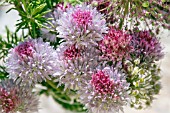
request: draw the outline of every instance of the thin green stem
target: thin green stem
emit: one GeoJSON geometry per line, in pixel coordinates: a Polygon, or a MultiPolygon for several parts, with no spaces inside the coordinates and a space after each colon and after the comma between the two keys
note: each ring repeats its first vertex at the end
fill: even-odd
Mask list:
{"type": "Polygon", "coordinates": [[[63,99],[58,96],[52,91],[50,91],[50,93],[54,98],[63,103],[65,103],[73,106],[75,105],[79,105],[81,104],[76,102],[70,101],[68,101],[63,99]]]}
{"type": "Polygon", "coordinates": [[[52,81],[48,80],[45,82],[47,83],[54,89],[58,91],[60,91],[57,87],[52,81]]]}

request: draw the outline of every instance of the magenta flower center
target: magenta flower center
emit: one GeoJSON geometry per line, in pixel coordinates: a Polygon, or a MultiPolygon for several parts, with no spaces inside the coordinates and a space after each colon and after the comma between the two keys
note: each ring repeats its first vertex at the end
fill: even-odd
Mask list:
{"type": "Polygon", "coordinates": [[[110,79],[109,75],[106,74],[102,71],[98,71],[98,72],[93,74],[92,77],[91,83],[95,89],[97,93],[106,94],[114,94],[114,89],[115,85],[114,87],[114,81],[110,79]]]}
{"type": "Polygon", "coordinates": [[[32,57],[34,51],[33,44],[30,42],[24,42],[15,48],[15,53],[16,51],[18,55],[22,58],[26,57],[25,56],[27,57],[29,57],[27,56],[32,57]]]}
{"type": "Polygon", "coordinates": [[[64,52],[64,55],[65,59],[70,60],[74,58],[76,58],[80,56],[80,50],[75,47],[75,45],[70,46],[68,49],[67,48],[64,52]]]}
{"type": "Polygon", "coordinates": [[[85,27],[87,26],[87,25],[92,23],[92,16],[90,11],[81,11],[79,8],[77,11],[72,14],[73,18],[73,21],[76,22],[79,27],[82,27],[80,26],[85,27]]]}
{"type": "Polygon", "coordinates": [[[5,113],[11,113],[16,107],[18,99],[17,98],[15,91],[12,91],[8,92],[3,88],[1,86],[0,91],[0,105],[1,105],[3,110],[4,110],[5,113]]]}

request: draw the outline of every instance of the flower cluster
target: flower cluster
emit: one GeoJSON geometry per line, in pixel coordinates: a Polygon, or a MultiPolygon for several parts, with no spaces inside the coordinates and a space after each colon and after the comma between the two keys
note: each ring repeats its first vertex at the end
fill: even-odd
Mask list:
{"type": "MultiPolygon", "coordinates": [[[[9,78],[23,85],[28,84],[29,86],[33,86],[38,83],[52,79],[57,82],[58,86],[65,84],[65,90],[75,91],[78,94],[79,98],[78,100],[91,112],[96,113],[113,113],[123,111],[123,106],[129,104],[133,107],[139,109],[145,107],[151,103],[154,98],[154,95],[159,93],[160,87],[159,80],[160,78],[158,74],[160,70],[156,62],[160,60],[163,56],[162,48],[159,39],[154,36],[150,31],[130,30],[122,30],[117,28],[117,26],[110,26],[108,15],[101,14],[97,9],[101,8],[102,1],[99,0],[100,7],[95,8],[88,4],[74,5],[76,6],[67,5],[65,8],[63,4],[58,4],[51,13],[48,14],[54,19],[50,22],[54,25],[52,29],[59,34],[52,34],[46,29],[42,29],[42,33],[46,34],[44,41],[42,38],[34,39],[28,39],[11,49],[6,62],[6,69],[9,74],[9,78]],[[54,38],[59,37],[62,43],[54,49],[47,41],[55,42],[54,38]]],[[[6,86],[3,88],[0,87],[0,104],[3,110],[8,113],[8,112],[20,109],[20,97],[25,98],[19,94],[21,93],[15,93],[15,88],[6,91],[6,86]],[[9,106],[5,106],[6,103],[9,106]]],[[[105,2],[104,7],[110,6],[109,2],[105,2]]],[[[108,13],[109,10],[99,10],[103,13],[108,13]]],[[[23,110],[28,110],[24,107],[29,103],[25,103],[23,110]]],[[[55,88],[54,84],[50,85],[55,88]]],[[[27,106],[33,105],[31,104],[27,106]]]]}
{"type": "Polygon", "coordinates": [[[32,93],[32,89],[28,86],[21,86],[19,82],[19,84],[10,79],[9,80],[5,80],[0,82],[0,112],[3,113],[14,113],[18,112],[25,113],[30,113],[37,112],[38,110],[38,99],[36,95],[32,93]]]}
{"type": "Polygon", "coordinates": [[[65,85],[69,89],[78,90],[80,97],[80,102],[82,102],[89,111],[96,113],[100,111],[101,113],[110,112],[118,112],[123,110],[123,106],[130,102],[133,107],[137,108],[144,107],[153,101],[153,94],[157,94],[160,88],[158,82],[157,83],[159,76],[157,76],[159,68],[157,68],[155,61],[160,60],[163,56],[162,48],[158,39],[152,35],[149,31],[140,31],[138,32],[134,30],[134,32],[126,31],[121,30],[114,27],[107,26],[104,19],[101,14],[94,9],[89,5],[77,5],[77,6],[69,8],[61,17],[58,21],[58,25],[57,29],[59,33],[59,37],[63,38],[64,42],[57,48],[57,52],[59,60],[59,68],[60,70],[58,74],[59,76],[58,82],[65,85]],[[146,82],[142,83],[146,87],[137,87],[133,84],[137,84],[141,79],[146,82]],[[133,74],[136,70],[136,66],[141,69],[143,73],[139,73],[133,74]],[[132,65],[136,63],[136,59],[139,59],[140,61],[139,65],[132,65]],[[148,95],[145,99],[145,103],[141,102],[142,99],[144,99],[144,95],[148,95]],[[138,88],[139,95],[134,95],[134,93],[138,88]],[[147,81],[150,87],[149,90],[146,84],[147,81]],[[140,96],[141,100],[136,98],[140,96]],[[100,31],[98,28],[100,24],[100,31]],[[126,62],[132,62],[129,64],[126,62]],[[133,77],[137,78],[139,79],[134,79],[133,77]],[[149,81],[148,78],[152,78],[149,81]],[[131,69],[129,72],[129,68],[131,69]]]}

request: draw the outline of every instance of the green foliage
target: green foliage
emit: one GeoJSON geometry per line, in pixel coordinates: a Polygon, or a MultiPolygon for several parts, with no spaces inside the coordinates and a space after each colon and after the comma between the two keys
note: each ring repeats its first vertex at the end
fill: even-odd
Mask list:
{"type": "Polygon", "coordinates": [[[23,30],[22,35],[20,38],[15,31],[15,33],[13,33],[7,28],[9,27],[6,27],[6,37],[2,37],[4,36],[0,35],[0,60],[3,60],[4,62],[4,58],[7,56],[9,49],[13,48],[13,46],[18,44],[18,42],[23,41],[24,38],[27,37],[24,33],[24,32],[23,30]]]}
{"type": "Polygon", "coordinates": [[[56,86],[58,86],[58,82],[54,82],[53,80],[49,81],[49,80],[47,81],[42,83],[42,85],[46,87],[48,89],[46,90],[41,90],[40,93],[41,94],[51,95],[55,101],[62,105],[65,109],[70,110],[76,112],[85,112],[86,110],[85,108],[84,110],[84,105],[77,101],[78,94],[77,96],[76,91],[70,90],[64,90],[65,86],[64,88],[64,85],[62,85],[58,87],[56,86]]]}
{"type": "Polygon", "coordinates": [[[73,5],[80,4],[84,1],[86,0],[63,0],[65,4],[69,3],[73,5]]]}
{"type": "Polygon", "coordinates": [[[4,67],[0,65],[0,79],[4,79],[7,78],[8,73],[5,71],[5,67],[4,67]]]}
{"type": "Polygon", "coordinates": [[[48,23],[48,18],[45,18],[45,15],[49,12],[50,12],[54,5],[58,3],[60,1],[58,0],[7,0],[8,3],[14,4],[14,7],[9,10],[9,11],[13,9],[18,11],[19,15],[21,18],[16,25],[17,26],[17,30],[15,31],[19,31],[21,29],[28,29],[29,33],[29,34],[32,38],[36,38],[40,36],[40,28],[45,27],[46,29],[45,23],[48,23]]]}
{"type": "Polygon", "coordinates": [[[13,8],[11,8],[17,10],[21,18],[22,19],[18,20],[19,22],[17,25],[16,23],[17,29],[16,31],[19,31],[21,29],[27,29],[29,30],[29,34],[34,38],[38,37],[39,35],[39,27],[40,29],[43,25],[43,23],[47,22],[47,19],[43,17],[48,11],[47,10],[47,5],[44,1],[40,0],[10,0],[12,1],[9,1],[13,3],[15,7],[13,8]]]}
{"type": "Polygon", "coordinates": [[[147,1],[143,3],[142,6],[146,8],[147,7],[149,7],[149,2],[147,1]]]}

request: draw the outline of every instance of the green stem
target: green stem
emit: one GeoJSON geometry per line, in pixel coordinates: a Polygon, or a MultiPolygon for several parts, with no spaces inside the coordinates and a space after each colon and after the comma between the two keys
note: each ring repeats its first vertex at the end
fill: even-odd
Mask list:
{"type": "Polygon", "coordinates": [[[80,105],[80,103],[75,102],[77,103],[74,102],[65,100],[56,95],[54,92],[50,91],[50,93],[53,97],[54,98],[63,103],[68,104],[73,106],[76,105],[80,105]]]}
{"type": "Polygon", "coordinates": [[[54,89],[61,92],[62,91],[58,89],[60,88],[57,88],[57,87],[52,81],[48,80],[45,82],[47,83],[54,89]]]}
{"type": "MultiPolygon", "coordinates": [[[[122,29],[124,22],[124,21],[126,17],[129,12],[129,8],[130,0],[128,0],[126,4],[122,7],[124,7],[124,12],[123,19],[120,21],[119,28],[122,29]]],[[[126,2],[126,0],[122,0],[122,3],[126,2]]]]}

